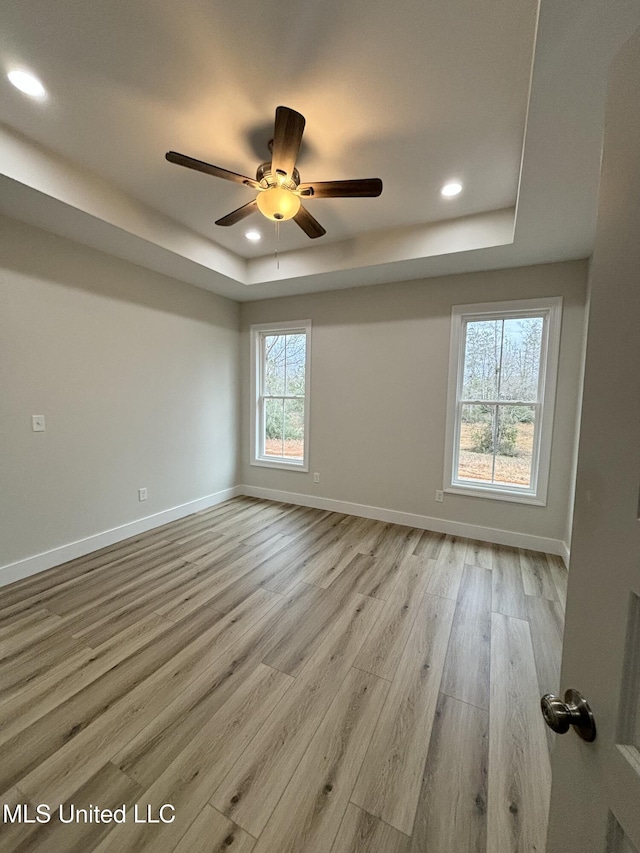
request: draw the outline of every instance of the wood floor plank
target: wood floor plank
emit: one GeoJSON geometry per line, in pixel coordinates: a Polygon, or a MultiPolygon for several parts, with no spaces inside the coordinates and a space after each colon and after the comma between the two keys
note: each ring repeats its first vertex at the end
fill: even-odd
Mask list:
{"type": "Polygon", "coordinates": [[[414,555],[436,560],[439,555],[441,548],[445,538],[444,534],[428,530],[424,530],[414,549],[414,555]]]}
{"type": "Polygon", "coordinates": [[[560,687],[560,669],[564,623],[563,613],[560,603],[531,597],[527,599],[527,604],[539,689],[541,693],[553,692],[558,694],[560,687]]]}
{"type": "Polygon", "coordinates": [[[353,802],[406,834],[411,833],[419,796],[422,776],[455,607],[454,601],[426,594],[418,614],[387,697],[366,758],[351,798],[353,802]]]}
{"type": "Polygon", "coordinates": [[[400,526],[394,534],[394,538],[388,547],[378,547],[373,556],[373,566],[364,583],[360,585],[360,590],[364,593],[387,601],[392,594],[397,584],[406,562],[412,558],[415,547],[420,538],[420,531],[400,526]]]}
{"type": "Polygon", "coordinates": [[[217,538],[212,542],[202,536],[181,546],[180,556],[184,561],[204,566],[213,571],[242,556],[249,550],[249,546],[240,543],[236,538],[228,537],[217,538]]]}
{"type": "Polygon", "coordinates": [[[492,594],[492,611],[521,619],[527,619],[527,613],[523,581],[519,561],[519,555],[517,549],[499,545],[493,545],[492,594]]]}
{"type": "Polygon", "coordinates": [[[205,806],[182,838],[178,842],[174,849],[175,853],[231,853],[252,853],[255,843],[255,839],[210,805],[205,806]]]}
{"type": "Polygon", "coordinates": [[[529,596],[538,596],[552,601],[557,600],[557,591],[548,563],[544,554],[529,550],[519,549],[519,556],[525,594],[529,596]]]}
{"type": "Polygon", "coordinates": [[[85,627],[93,625],[97,618],[108,616],[135,606],[139,603],[142,594],[147,600],[170,585],[177,578],[189,578],[192,574],[195,568],[180,557],[168,556],[166,560],[160,555],[156,555],[153,560],[137,567],[131,571],[140,571],[140,575],[129,581],[116,577],[116,583],[93,585],[85,593],[84,588],[76,594],[68,595],[64,605],[56,605],[68,624],[73,623],[74,633],[79,634],[85,627]]]}
{"type": "Polygon", "coordinates": [[[176,567],[173,573],[157,587],[141,593],[133,599],[114,610],[105,607],[106,614],[94,617],[90,623],[86,614],[79,619],[79,628],[73,636],[94,648],[104,643],[130,625],[134,624],[140,618],[147,614],[155,611],[159,604],[173,597],[178,589],[196,580],[200,573],[200,569],[196,566],[185,563],[180,567],[176,567]]]}
{"type": "Polygon", "coordinates": [[[459,538],[447,535],[441,547],[439,554],[434,563],[429,584],[427,588],[427,593],[455,600],[457,599],[463,571],[466,548],[466,540],[460,540],[459,538]]]}
{"type": "Polygon", "coordinates": [[[374,564],[377,574],[377,585],[375,589],[375,596],[386,600],[391,593],[398,578],[400,569],[408,557],[412,556],[416,547],[422,536],[421,531],[403,526],[390,524],[383,527],[384,535],[378,535],[371,548],[367,553],[374,557],[374,564]]]}
{"type": "Polygon", "coordinates": [[[468,540],[465,556],[465,563],[469,565],[474,565],[483,568],[491,570],[493,566],[493,549],[491,544],[476,540],[468,540]]]}
{"type": "Polygon", "coordinates": [[[304,619],[297,619],[283,635],[280,641],[263,660],[263,662],[293,676],[298,675],[324,639],[334,630],[334,624],[346,607],[356,608],[362,605],[362,596],[355,596],[357,585],[357,576],[354,572],[353,578],[347,577],[348,585],[333,587],[326,591],[315,587],[319,593],[314,598],[314,606],[309,609],[304,619]]]}
{"type": "MultiPolygon", "coordinates": [[[[24,825],[10,828],[16,831],[5,836],[4,830],[0,838],[0,853],[52,853],[74,853],[91,850],[107,835],[111,828],[110,824],[90,823],[65,823],[60,820],[58,811],[52,811],[50,823],[43,824],[24,825]]],[[[98,804],[100,809],[108,809],[113,810],[125,806],[125,810],[130,810],[142,793],[142,789],[135,783],[108,762],[87,783],[74,793],[71,799],[62,805],[62,817],[68,821],[72,814],[72,809],[87,809],[98,804]]]]}
{"type": "Polygon", "coordinates": [[[389,826],[367,812],[350,803],[347,808],[336,841],[331,849],[331,853],[409,853],[410,838],[389,826]]]}
{"type": "MultiPolygon", "coordinates": [[[[4,809],[8,809],[12,815],[16,807],[27,804],[26,797],[16,788],[11,788],[2,794],[3,818],[2,832],[0,834],[0,853],[15,853],[16,847],[27,835],[24,824],[18,823],[11,824],[4,815],[4,809]]],[[[28,804],[30,811],[33,810],[33,804],[28,804]]]]}
{"type": "Polygon", "coordinates": [[[551,778],[544,723],[540,712],[535,665],[529,623],[494,612],[492,616],[492,670],[489,763],[487,848],[494,853],[523,853],[545,849],[551,778]]]}
{"type": "Polygon", "coordinates": [[[180,546],[190,544],[197,540],[198,544],[206,540],[208,543],[215,544],[224,540],[223,534],[216,531],[211,527],[211,522],[208,521],[199,527],[186,531],[180,531],[180,536],[173,535],[170,540],[180,546]]]}
{"type": "Polygon", "coordinates": [[[261,833],[310,742],[312,737],[345,678],[365,638],[380,615],[382,602],[355,594],[352,598],[351,606],[344,608],[341,616],[277,707],[276,712],[268,720],[223,781],[211,799],[211,803],[256,837],[261,833]]]}
{"type": "Polygon", "coordinates": [[[389,522],[380,523],[372,520],[370,524],[365,529],[360,539],[360,549],[361,553],[373,556],[379,548],[383,545],[385,537],[391,536],[395,538],[395,525],[389,522]]]}
{"type": "Polygon", "coordinates": [[[267,505],[263,502],[258,501],[248,506],[231,518],[219,520],[216,524],[216,532],[225,535],[231,533],[235,538],[240,539],[252,532],[255,528],[257,519],[263,519],[263,524],[268,524],[271,519],[276,519],[282,515],[283,511],[281,504],[271,502],[267,505]]]}
{"type": "Polygon", "coordinates": [[[30,642],[32,629],[38,627],[44,619],[50,616],[61,620],[43,607],[30,612],[24,613],[4,618],[0,623],[0,659],[4,656],[2,651],[4,642],[22,635],[22,639],[18,643],[23,649],[25,645],[30,642]]]}
{"type": "Polygon", "coordinates": [[[52,646],[58,642],[72,639],[71,632],[67,630],[66,622],[57,615],[46,611],[39,620],[29,626],[27,632],[21,631],[5,638],[0,644],[0,673],[6,668],[12,666],[14,661],[27,658],[32,654],[37,654],[40,649],[52,646]]]}
{"type": "Polygon", "coordinates": [[[441,687],[441,691],[452,697],[488,710],[490,693],[490,641],[491,619],[492,581],[491,571],[477,566],[465,565],[455,612],[441,687]]]}
{"type": "Polygon", "coordinates": [[[262,518],[258,529],[242,538],[241,542],[249,546],[260,544],[272,535],[277,533],[295,537],[309,528],[315,523],[330,515],[329,511],[321,511],[308,507],[289,505],[284,505],[285,511],[281,517],[267,525],[263,525],[262,518]]]}
{"type": "Polygon", "coordinates": [[[101,572],[81,579],[70,587],[60,591],[57,595],[50,596],[46,602],[47,609],[62,616],[73,613],[80,613],[102,601],[111,601],[115,598],[121,600],[124,595],[131,590],[135,591],[143,585],[148,588],[153,583],[159,583],[176,568],[181,566],[185,562],[180,558],[179,548],[169,543],[160,549],[156,549],[150,554],[145,553],[138,557],[131,556],[119,566],[113,566],[109,572],[101,572]]]}
{"type": "Polygon", "coordinates": [[[329,853],[333,844],[349,800],[350,794],[372,735],[388,685],[385,681],[362,671],[351,669],[310,744],[256,845],[254,853],[329,853]]]}
{"type": "Polygon", "coordinates": [[[260,628],[248,635],[250,643],[243,656],[241,644],[219,656],[214,664],[188,683],[182,691],[166,704],[148,725],[143,728],[112,757],[112,761],[124,772],[145,787],[149,787],[158,776],[209,722],[210,720],[256,668],[267,644],[260,645],[260,628]]]}
{"type": "Polygon", "coordinates": [[[367,519],[358,519],[354,517],[348,517],[347,521],[340,525],[341,536],[334,545],[316,556],[312,562],[305,565],[305,570],[304,581],[327,589],[343,572],[357,552],[360,544],[359,531],[365,528],[367,519]]]}
{"type": "Polygon", "coordinates": [[[424,853],[428,851],[463,851],[467,853],[488,853],[487,842],[487,789],[489,734],[489,712],[441,694],[438,703],[411,841],[407,853],[424,853]]]}
{"type": "Polygon", "coordinates": [[[557,593],[557,599],[560,603],[564,612],[566,606],[567,589],[568,577],[568,571],[561,557],[556,555],[546,554],[546,558],[557,593]]]}
{"type": "Polygon", "coordinates": [[[332,512],[330,515],[317,522],[307,531],[296,539],[291,547],[287,551],[273,557],[263,566],[271,571],[271,575],[268,580],[262,581],[265,587],[281,594],[286,594],[298,583],[305,580],[305,567],[339,539],[341,534],[340,524],[347,516],[332,512]]]}
{"type": "Polygon", "coordinates": [[[252,573],[253,569],[273,554],[277,554],[285,548],[289,540],[285,536],[275,535],[259,546],[243,548],[243,553],[235,559],[230,553],[218,566],[218,559],[215,566],[207,561],[196,561],[196,565],[207,566],[208,570],[197,583],[184,590],[180,590],[165,603],[156,608],[156,612],[174,621],[178,621],[206,603],[212,608],[223,614],[227,613],[235,607],[256,588],[259,582],[249,579],[246,583],[242,580],[252,573]]]}
{"type": "Polygon", "coordinates": [[[400,557],[406,546],[407,535],[413,539],[413,547],[414,549],[421,537],[420,533],[414,529],[388,522],[389,523],[378,524],[371,528],[371,539],[368,548],[366,537],[364,541],[365,548],[364,552],[384,560],[394,560],[400,557]]]}
{"type": "Polygon", "coordinates": [[[293,678],[259,663],[228,700],[209,720],[206,724],[145,792],[145,800],[150,803],[170,803],[175,807],[176,820],[169,825],[139,826],[122,825],[112,830],[96,849],[96,853],[142,853],[147,850],[156,853],[171,853],[205,805],[212,793],[267,718],[291,684],[293,678]]]}
{"type": "MultiPolygon", "coordinates": [[[[527,597],[527,606],[540,696],[549,693],[560,694],[560,672],[564,623],[564,616],[561,604],[556,601],[549,601],[543,598],[527,597]]],[[[545,727],[549,749],[552,749],[555,739],[555,735],[550,728],[545,727]]]]}
{"type": "Polygon", "coordinates": [[[247,553],[247,555],[235,564],[228,576],[226,569],[219,574],[213,595],[209,600],[210,606],[222,613],[226,614],[236,607],[240,602],[260,586],[263,579],[268,575],[269,571],[263,567],[272,555],[276,555],[286,550],[291,538],[278,534],[258,547],[247,553]]]}
{"type": "MultiPolygon", "coordinates": [[[[197,514],[189,516],[182,520],[182,529],[192,530],[203,529],[203,526],[214,527],[219,534],[227,535],[230,529],[234,535],[247,521],[252,524],[256,517],[260,517],[266,523],[278,518],[284,513],[284,505],[278,502],[269,502],[268,506],[263,502],[254,499],[241,504],[232,501],[227,512],[219,511],[214,507],[197,514]],[[237,527],[229,527],[234,522],[237,527]]],[[[169,532],[171,533],[173,529],[170,525],[169,532]]]]}
{"type": "Polygon", "coordinates": [[[170,763],[209,716],[217,711],[247,675],[275,647],[290,628],[314,606],[315,597],[321,590],[302,584],[283,599],[266,590],[260,589],[237,609],[220,620],[217,637],[213,638],[218,649],[210,653],[213,664],[200,661],[188,688],[165,697],[164,705],[146,726],[139,726],[124,743],[113,752],[113,761],[125,771],[143,784],[148,785],[160,769],[170,763]],[[195,681],[200,675],[204,679],[196,685],[195,681]],[[259,606],[255,601],[264,598],[263,604],[259,606]],[[255,613],[262,607],[263,614],[255,613]],[[273,597],[278,600],[274,606],[273,597]]]}
{"type": "Polygon", "coordinates": [[[397,670],[402,653],[422,602],[430,576],[432,561],[425,558],[410,555],[404,563],[398,582],[385,605],[380,617],[367,639],[355,662],[356,667],[391,681],[397,670]]]}
{"type": "Polygon", "coordinates": [[[15,692],[17,687],[34,680],[45,674],[58,660],[83,654],[88,647],[87,643],[71,636],[67,630],[63,629],[51,635],[38,644],[26,647],[23,651],[19,651],[0,663],[0,694],[6,696],[11,692],[15,692]]]}
{"type": "Polygon", "coordinates": [[[17,685],[17,692],[4,696],[0,705],[0,745],[5,742],[83,689],[87,688],[90,684],[168,630],[172,624],[154,614],[149,614],[95,650],[87,648],[76,654],[63,658],[54,666],[47,669],[40,677],[24,680],[17,685]]]}
{"type": "Polygon", "coordinates": [[[373,555],[358,553],[354,555],[330,589],[333,596],[338,596],[355,590],[364,595],[382,600],[382,588],[385,581],[385,571],[380,569],[373,555]]]}

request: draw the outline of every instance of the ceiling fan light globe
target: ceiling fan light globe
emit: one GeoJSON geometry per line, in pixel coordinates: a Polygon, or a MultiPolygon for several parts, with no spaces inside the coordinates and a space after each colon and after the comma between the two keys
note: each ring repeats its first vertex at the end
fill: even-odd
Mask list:
{"type": "Polygon", "coordinates": [[[294,218],[299,211],[301,203],[299,197],[283,187],[278,186],[274,186],[264,191],[259,193],[257,197],[257,205],[259,210],[265,217],[275,221],[284,221],[294,218]]]}

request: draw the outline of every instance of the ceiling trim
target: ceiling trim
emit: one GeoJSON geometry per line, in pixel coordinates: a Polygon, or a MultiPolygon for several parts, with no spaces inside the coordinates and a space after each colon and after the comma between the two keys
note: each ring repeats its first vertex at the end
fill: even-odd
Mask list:
{"type": "Polygon", "coordinates": [[[100,178],[0,124],[0,212],[238,301],[486,269],[582,258],[590,255],[595,229],[607,71],[614,54],[640,24],[640,9],[629,4],[612,16],[609,4],[598,0],[541,0],[516,207],[449,220],[362,234],[350,239],[314,245],[281,254],[277,263],[273,255],[244,259],[132,197],[100,178]]]}

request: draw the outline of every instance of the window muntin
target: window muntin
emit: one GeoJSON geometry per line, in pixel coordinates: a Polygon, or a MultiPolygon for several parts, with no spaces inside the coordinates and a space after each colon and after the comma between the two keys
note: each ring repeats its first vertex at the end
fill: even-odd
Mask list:
{"type": "Polygon", "coordinates": [[[303,321],[299,323],[285,323],[274,326],[265,324],[251,327],[254,371],[252,378],[254,411],[252,420],[253,428],[252,443],[253,447],[252,464],[295,468],[308,471],[308,460],[309,355],[310,321],[303,321]]]}
{"type": "Polygon", "coordinates": [[[546,503],[553,402],[555,394],[561,299],[546,299],[453,308],[452,337],[445,490],[534,503],[546,503]]]}

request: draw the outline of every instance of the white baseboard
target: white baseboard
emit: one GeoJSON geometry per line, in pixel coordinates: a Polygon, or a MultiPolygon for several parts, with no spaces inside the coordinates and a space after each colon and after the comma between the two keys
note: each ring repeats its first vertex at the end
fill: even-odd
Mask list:
{"type": "Polygon", "coordinates": [[[566,543],[560,540],[431,517],[388,509],[272,489],[243,485],[239,487],[241,494],[252,497],[305,506],[394,523],[451,535],[553,554],[561,556],[567,566],[569,553],[566,543]]]}
{"type": "Polygon", "coordinates": [[[164,524],[216,505],[231,498],[244,494],[242,488],[236,486],[128,523],[4,566],[0,567],[0,587],[32,575],[139,534],[164,524]]]}
{"type": "Polygon", "coordinates": [[[568,544],[560,540],[431,517],[388,509],[285,491],[240,485],[204,497],[157,513],[7,565],[0,567],[0,587],[121,541],[167,523],[216,505],[231,498],[242,495],[321,509],[419,528],[452,535],[559,555],[568,567],[569,559],[568,544]]]}

